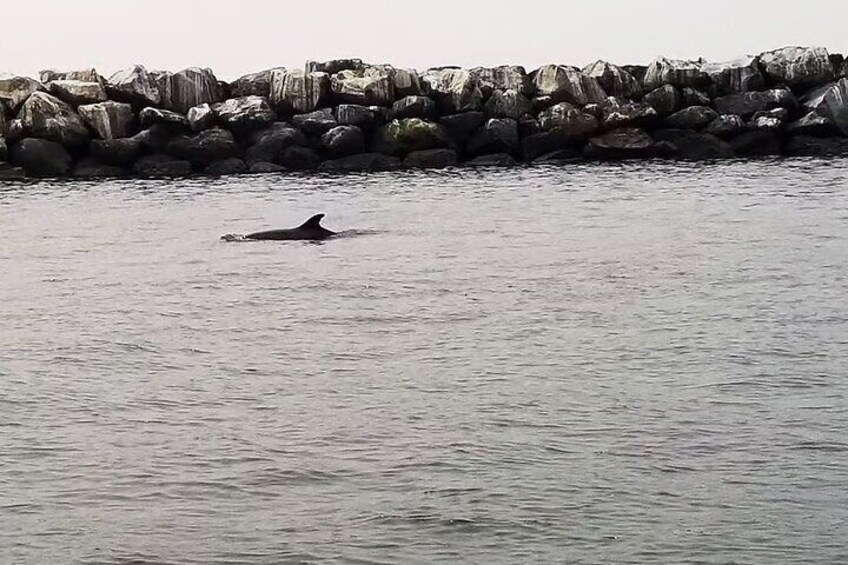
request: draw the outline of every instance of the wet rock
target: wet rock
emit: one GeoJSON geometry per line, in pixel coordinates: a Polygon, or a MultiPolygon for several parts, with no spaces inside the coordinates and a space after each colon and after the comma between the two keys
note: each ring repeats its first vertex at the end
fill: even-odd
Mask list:
{"type": "Polygon", "coordinates": [[[708,86],[710,82],[709,76],[703,71],[704,61],[691,61],[673,60],[661,57],[652,62],[648,67],[643,82],[645,89],[651,91],[666,85],[670,85],[679,88],[689,87],[697,89],[708,86]]]}
{"type": "Polygon", "coordinates": [[[190,109],[187,116],[187,118],[191,131],[198,132],[214,127],[217,122],[217,117],[215,112],[209,104],[201,104],[190,109]]]}
{"type": "Polygon", "coordinates": [[[59,177],[68,175],[72,165],[72,159],[69,153],[61,144],[44,139],[27,138],[16,144],[11,151],[11,160],[12,164],[23,169],[28,176],[39,177],[59,177]]]}
{"type": "Polygon", "coordinates": [[[59,80],[51,82],[47,86],[50,93],[59,99],[73,107],[77,107],[81,105],[92,104],[108,100],[106,91],[102,84],[98,82],[85,82],[73,80],[59,80]]]}
{"type": "Polygon", "coordinates": [[[10,110],[13,115],[17,115],[21,107],[24,103],[33,93],[45,90],[44,86],[39,82],[27,77],[3,73],[0,76],[0,101],[10,110]]]}
{"type": "Polygon", "coordinates": [[[512,155],[519,155],[521,148],[518,132],[518,125],[515,120],[507,118],[501,119],[490,119],[471,137],[466,146],[466,154],[470,157],[484,155],[504,153],[512,155]]]}
{"type": "Polygon", "coordinates": [[[196,167],[203,168],[214,162],[236,156],[237,150],[235,141],[231,132],[218,128],[213,128],[196,134],[192,136],[181,135],[169,142],[166,147],[166,153],[178,159],[188,161],[196,167]]]}
{"type": "Polygon", "coordinates": [[[127,167],[137,160],[141,154],[142,148],[141,139],[135,138],[126,138],[99,140],[92,141],[90,148],[91,154],[97,161],[108,165],[120,167],[127,167]]]}
{"type": "Polygon", "coordinates": [[[358,127],[365,132],[371,132],[386,122],[386,117],[383,108],[373,106],[369,107],[358,105],[351,105],[341,104],[336,107],[335,112],[336,121],[340,125],[350,125],[358,127]]]}
{"type": "Polygon", "coordinates": [[[188,161],[176,159],[170,156],[161,154],[155,154],[147,156],[141,158],[133,164],[132,169],[133,174],[140,177],[157,178],[167,178],[189,176],[192,172],[192,166],[188,161]]]}
{"type": "Polygon", "coordinates": [[[246,153],[246,161],[250,164],[258,162],[271,162],[277,164],[285,150],[293,146],[308,146],[308,140],[300,130],[284,122],[277,122],[272,124],[267,128],[254,134],[251,139],[251,144],[246,153]]]}
{"type": "Polygon", "coordinates": [[[395,102],[392,108],[392,119],[416,118],[425,119],[434,119],[437,115],[437,109],[435,101],[426,96],[408,96],[395,102]]]}
{"type": "Polygon", "coordinates": [[[778,84],[784,84],[790,87],[803,86],[815,86],[834,80],[835,74],[827,50],[823,48],[787,47],[780,49],[760,54],[759,59],[769,79],[778,84]]]}
{"type": "Polygon", "coordinates": [[[621,67],[600,60],[582,69],[584,74],[597,80],[606,93],[613,97],[619,98],[640,99],[643,94],[642,86],[631,74],[621,67]]]}
{"type": "Polygon", "coordinates": [[[758,57],[746,56],[732,61],[717,63],[704,63],[703,68],[712,83],[712,88],[717,96],[723,96],[761,90],[765,88],[765,76],[761,73],[758,57]]]}
{"type": "Polygon", "coordinates": [[[483,124],[486,120],[486,115],[482,112],[465,112],[463,113],[445,116],[439,119],[439,123],[446,129],[450,138],[463,146],[467,141],[483,124]]]}
{"type": "Polygon", "coordinates": [[[499,66],[490,68],[478,67],[470,70],[470,74],[479,87],[485,100],[489,98],[495,91],[515,91],[525,97],[531,97],[534,93],[533,83],[522,66],[499,66]]]}
{"type": "Polygon", "coordinates": [[[316,137],[322,135],[338,125],[331,109],[324,109],[316,111],[293,116],[291,120],[292,124],[299,128],[308,136],[316,137]]]}
{"type": "Polygon", "coordinates": [[[568,136],[557,130],[552,130],[546,132],[536,133],[522,138],[522,154],[525,161],[535,161],[539,159],[543,156],[550,155],[554,153],[566,153],[572,156],[582,155],[583,147],[583,140],[568,136]]]}
{"type": "Polygon", "coordinates": [[[23,180],[26,178],[26,174],[23,168],[13,166],[7,163],[0,162],[0,181],[8,181],[23,180]]]}
{"type": "Polygon", "coordinates": [[[139,117],[140,124],[142,128],[148,128],[157,124],[161,124],[180,129],[189,129],[189,123],[186,117],[173,111],[150,107],[146,107],[140,112],[139,117]]]}
{"type": "Polygon", "coordinates": [[[273,163],[260,161],[254,163],[250,166],[249,171],[252,174],[264,174],[277,173],[285,171],[286,169],[280,165],[273,163]]]}
{"type": "Polygon", "coordinates": [[[262,129],[275,120],[276,115],[270,106],[266,98],[252,95],[245,97],[230,99],[220,104],[215,105],[213,109],[218,120],[222,125],[237,135],[245,135],[253,131],[262,129]]]}
{"type": "Polygon", "coordinates": [[[161,102],[160,90],[154,77],[151,76],[143,65],[136,65],[130,68],[119,71],[111,76],[106,83],[106,88],[109,98],[117,101],[129,103],[139,107],[144,106],[159,106],[161,102]]]}
{"type": "Polygon", "coordinates": [[[112,101],[107,101],[88,105],[79,106],[78,110],[79,114],[88,126],[97,133],[98,137],[107,140],[131,136],[135,119],[131,105],[112,101]]]}
{"type": "Polygon", "coordinates": [[[786,132],[791,135],[796,135],[818,137],[828,137],[837,135],[839,131],[832,119],[820,115],[815,112],[810,112],[794,122],[790,123],[786,128],[786,132]]]}
{"type": "Polygon", "coordinates": [[[20,119],[15,119],[13,120],[9,120],[6,124],[3,137],[5,137],[7,144],[11,145],[29,136],[31,134],[20,119]]]}
{"type": "Polygon", "coordinates": [[[654,140],[643,130],[636,128],[622,128],[591,138],[586,146],[585,155],[588,159],[607,160],[620,160],[638,158],[650,158],[656,155],[654,140]]]}
{"type": "Polygon", "coordinates": [[[279,164],[289,170],[299,171],[302,170],[313,170],[317,169],[321,161],[320,157],[316,151],[307,147],[295,146],[291,146],[283,151],[278,159],[279,164]]]}
{"type": "Polygon", "coordinates": [[[654,139],[661,142],[669,142],[676,148],[678,157],[682,159],[693,160],[708,160],[732,158],[735,154],[731,146],[727,143],[712,135],[704,133],[698,133],[691,130],[675,129],[667,129],[654,132],[654,139]]]}
{"type": "Polygon", "coordinates": [[[72,176],[79,178],[93,179],[96,178],[118,178],[126,175],[126,170],[121,167],[104,164],[94,159],[88,158],[80,161],[76,164],[73,170],[72,176]]]}
{"type": "Polygon", "coordinates": [[[422,91],[436,101],[443,113],[448,114],[477,110],[481,108],[483,100],[483,95],[474,78],[468,70],[462,69],[449,68],[445,69],[430,69],[421,77],[422,91]]]}
{"type": "Polygon", "coordinates": [[[169,80],[169,96],[162,98],[162,105],[167,109],[184,115],[193,107],[206,103],[211,105],[219,102],[224,98],[219,82],[211,69],[192,67],[170,75],[169,80]]]}
{"type": "Polygon", "coordinates": [[[701,129],[709,124],[719,116],[713,109],[703,106],[692,106],[679,111],[666,118],[664,122],[665,127],[671,129],[686,129],[697,130],[701,129]]]}
{"type": "Polygon", "coordinates": [[[704,129],[704,133],[713,135],[721,139],[726,140],[736,136],[743,132],[745,128],[745,124],[741,117],[737,115],[720,115],[704,129]]]}
{"type": "Polygon", "coordinates": [[[8,148],[5,139],[0,135],[0,162],[6,161],[8,157],[8,148]]]}
{"type": "Polygon", "coordinates": [[[221,176],[241,174],[247,173],[249,169],[243,160],[233,157],[225,159],[212,162],[205,169],[205,174],[212,176],[221,176]]]}
{"type": "Polygon", "coordinates": [[[750,92],[725,96],[715,99],[713,103],[714,108],[721,114],[735,114],[744,118],[749,117],[757,112],[769,110],[774,108],[783,107],[793,111],[798,105],[798,101],[788,89],[774,89],[761,92],[750,92]]]}
{"type": "Polygon", "coordinates": [[[782,151],[782,144],[780,136],[776,130],[760,129],[760,130],[744,132],[730,141],[731,146],[736,154],[740,156],[761,156],[780,155],[782,151]]]}
{"type": "Polygon", "coordinates": [[[184,129],[175,127],[171,124],[155,124],[132,137],[140,143],[143,151],[149,153],[163,153],[169,142],[183,133],[184,129]]]}
{"type": "Polygon", "coordinates": [[[42,92],[35,92],[26,101],[21,108],[19,116],[23,126],[32,136],[60,143],[66,147],[77,147],[87,143],[89,136],[88,130],[79,115],[67,104],[49,94],[42,92]]]}
{"type": "Polygon", "coordinates": [[[831,119],[842,134],[848,136],[848,79],[842,79],[836,83],[828,85],[822,88],[814,89],[803,98],[803,105],[806,110],[815,112],[820,115],[831,119]]]}
{"type": "Polygon", "coordinates": [[[458,165],[458,156],[456,151],[452,149],[434,149],[430,150],[415,151],[408,154],[404,161],[404,167],[409,168],[428,169],[452,167],[458,165]]]}
{"type": "Polygon", "coordinates": [[[598,121],[595,117],[581,111],[571,104],[566,102],[562,102],[551,107],[539,114],[538,120],[543,131],[556,130],[565,135],[571,137],[587,137],[591,135],[599,129],[600,125],[598,121]]]}
{"type": "Polygon", "coordinates": [[[390,171],[400,169],[402,166],[400,159],[382,154],[376,153],[366,153],[338,159],[326,161],[320,164],[319,169],[323,172],[369,172],[390,171]]]}
{"type": "Polygon", "coordinates": [[[687,87],[681,90],[682,107],[685,108],[693,106],[711,106],[711,99],[707,94],[699,90],[687,87]]]}
{"type": "Polygon", "coordinates": [[[825,138],[800,135],[788,138],[784,150],[785,154],[792,156],[829,157],[840,156],[838,157],[848,156],[848,138],[837,137],[825,138]]]}
{"type": "Polygon", "coordinates": [[[65,80],[78,81],[93,83],[98,83],[105,86],[105,81],[94,68],[90,68],[74,71],[67,71],[45,70],[40,71],[39,76],[41,83],[46,84],[55,81],[61,81],[65,80]]]}
{"type": "Polygon", "coordinates": [[[661,117],[665,117],[677,111],[682,105],[682,96],[679,90],[673,86],[669,85],[665,85],[649,92],[643,98],[642,102],[651,106],[657,113],[661,117]]]}
{"type": "Polygon", "coordinates": [[[245,75],[230,83],[230,97],[237,98],[248,96],[261,96],[269,99],[271,95],[271,82],[274,71],[286,72],[285,68],[279,67],[277,68],[269,69],[245,75]]]}
{"type": "Polygon", "coordinates": [[[496,154],[484,155],[471,159],[465,163],[466,166],[473,167],[512,167],[517,164],[515,159],[509,154],[503,153],[496,154]]]}
{"type": "Polygon", "coordinates": [[[535,134],[540,133],[543,131],[537,119],[536,119],[531,116],[524,116],[518,120],[519,137],[523,138],[535,134]]]}
{"type": "Polygon", "coordinates": [[[595,78],[590,77],[575,68],[556,65],[547,65],[539,69],[535,76],[534,83],[538,96],[547,97],[548,101],[546,104],[551,105],[561,102],[566,102],[580,106],[588,104],[602,104],[607,97],[603,89],[595,78]]]}
{"type": "Polygon", "coordinates": [[[324,73],[328,75],[333,75],[342,71],[363,69],[365,65],[361,59],[336,59],[323,62],[311,61],[307,61],[305,68],[306,73],[324,73]]]}
{"type": "Polygon", "coordinates": [[[485,106],[485,110],[488,116],[494,118],[511,118],[517,120],[525,115],[531,114],[533,110],[533,106],[532,102],[517,90],[510,90],[504,91],[496,90],[491,95],[485,106]]]}
{"type": "Polygon", "coordinates": [[[532,161],[535,163],[555,163],[560,164],[567,161],[581,160],[584,155],[584,148],[580,147],[581,148],[568,148],[554,151],[540,155],[532,161]]]}
{"type": "Polygon", "coordinates": [[[277,111],[288,114],[293,112],[306,113],[314,111],[324,104],[330,93],[330,78],[328,74],[321,72],[304,73],[303,71],[295,70],[289,71],[277,70],[272,73],[270,103],[277,111]]]}
{"type": "Polygon", "coordinates": [[[331,79],[331,90],[336,100],[344,103],[364,105],[390,106],[395,100],[394,84],[391,72],[384,68],[376,67],[366,67],[356,70],[345,70],[333,75],[331,79]]]}
{"type": "Polygon", "coordinates": [[[365,137],[362,131],[355,126],[337,126],[323,135],[321,139],[321,144],[327,156],[332,159],[342,158],[351,155],[363,153],[366,151],[366,146],[365,137]]]}
{"type": "Polygon", "coordinates": [[[624,99],[620,99],[613,97],[609,97],[600,107],[602,111],[603,126],[608,129],[653,127],[659,122],[659,116],[656,110],[649,104],[642,102],[634,102],[624,99]]]}
{"type": "Polygon", "coordinates": [[[379,129],[375,135],[372,145],[373,152],[401,157],[413,151],[448,147],[449,143],[447,132],[444,126],[415,118],[400,120],[393,120],[379,129]]]}

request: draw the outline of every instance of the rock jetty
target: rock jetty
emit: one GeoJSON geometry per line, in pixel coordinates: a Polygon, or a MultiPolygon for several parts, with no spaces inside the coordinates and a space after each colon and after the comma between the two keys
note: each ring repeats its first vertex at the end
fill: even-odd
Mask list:
{"type": "Polygon", "coordinates": [[[519,163],[585,160],[664,159],[705,160],[778,155],[801,156],[848,156],[848,61],[822,48],[789,47],[719,63],[658,58],[646,66],[620,66],[600,60],[582,69],[555,63],[527,72],[523,67],[403,69],[354,59],[307,63],[303,69],[275,68],[249,74],[229,83],[219,80],[211,69],[191,68],[172,73],[135,65],[105,78],[94,69],[40,72],[39,79],[0,73],[0,180],[34,177],[162,177],[304,171],[344,172],[461,166],[507,166],[519,163]]]}

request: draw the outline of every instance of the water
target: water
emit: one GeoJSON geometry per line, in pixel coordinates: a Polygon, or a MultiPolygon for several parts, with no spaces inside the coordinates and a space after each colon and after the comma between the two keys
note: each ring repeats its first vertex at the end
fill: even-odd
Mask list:
{"type": "Polygon", "coordinates": [[[0,564],[27,564],[570,563],[836,564],[848,562],[848,281],[848,161],[794,161],[696,165],[649,164],[310,178],[278,176],[193,181],[9,185],[0,192],[3,241],[0,251],[0,564]],[[328,228],[357,230],[356,236],[323,243],[221,242],[221,234],[297,225],[315,212],[326,212],[328,228]]]}

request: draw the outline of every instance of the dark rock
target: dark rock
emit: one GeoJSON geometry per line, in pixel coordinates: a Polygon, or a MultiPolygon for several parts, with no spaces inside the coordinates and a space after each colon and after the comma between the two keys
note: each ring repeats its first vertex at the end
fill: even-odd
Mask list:
{"type": "Polygon", "coordinates": [[[471,159],[464,164],[471,167],[511,167],[517,164],[515,159],[511,155],[504,153],[484,155],[471,159]]]}
{"type": "Polygon", "coordinates": [[[269,124],[273,122],[276,116],[266,98],[258,96],[247,96],[239,98],[230,99],[220,104],[215,105],[213,109],[220,123],[225,127],[237,135],[245,135],[264,128],[269,124]]]}
{"type": "Polygon", "coordinates": [[[100,138],[105,140],[127,137],[132,134],[135,119],[131,105],[112,101],[79,106],[78,111],[80,116],[91,129],[95,131],[100,138]]]}
{"type": "Polygon", "coordinates": [[[759,59],[769,79],[778,84],[784,84],[790,87],[815,86],[831,81],[835,78],[835,73],[826,49],[822,48],[787,47],[780,49],[760,54],[759,59]]]}
{"type": "Polygon", "coordinates": [[[661,57],[652,62],[648,67],[643,83],[646,90],[651,91],[666,85],[670,85],[679,88],[689,87],[694,88],[703,88],[710,84],[709,76],[703,70],[704,61],[692,61],[672,60],[661,57]]]}
{"type": "Polygon", "coordinates": [[[518,125],[515,120],[507,118],[501,119],[490,119],[469,140],[466,147],[466,154],[470,157],[502,153],[516,155],[520,153],[521,147],[518,134],[518,125]]]}
{"type": "Polygon", "coordinates": [[[517,120],[523,116],[531,114],[533,110],[533,103],[517,90],[510,90],[504,91],[496,90],[491,95],[485,106],[485,110],[488,116],[495,118],[511,118],[517,120]]]}
{"type": "Polygon", "coordinates": [[[167,155],[159,154],[155,154],[141,158],[132,165],[132,172],[136,175],[142,177],[179,177],[191,175],[192,167],[188,161],[182,160],[177,160],[167,155]]]}
{"type": "Polygon", "coordinates": [[[215,112],[209,104],[201,104],[190,109],[187,115],[187,119],[191,130],[195,132],[199,132],[214,127],[217,122],[217,117],[215,112]]]}
{"type": "Polygon", "coordinates": [[[283,166],[278,165],[274,163],[259,161],[252,164],[249,169],[249,172],[253,174],[260,174],[277,173],[282,172],[286,170],[283,166]]]}
{"type": "Polygon", "coordinates": [[[108,165],[120,167],[126,167],[130,165],[140,156],[142,148],[142,143],[137,137],[132,138],[128,138],[101,140],[93,140],[90,148],[92,156],[98,161],[108,165]]]}
{"type": "Polygon", "coordinates": [[[588,104],[602,104],[607,97],[603,89],[595,78],[588,76],[575,68],[557,65],[548,65],[541,68],[536,72],[534,82],[538,96],[547,98],[546,105],[552,105],[561,102],[566,102],[581,106],[588,104]]]}
{"type": "Polygon", "coordinates": [[[141,128],[148,128],[157,124],[161,124],[184,130],[189,130],[189,123],[186,117],[172,111],[150,107],[146,107],[140,112],[139,117],[141,128]]]}
{"type": "Polygon", "coordinates": [[[74,71],[43,70],[39,72],[40,81],[44,84],[56,81],[68,80],[95,83],[105,85],[105,81],[94,68],[90,68],[74,71]]]}
{"type": "Polygon", "coordinates": [[[713,102],[714,108],[721,114],[734,114],[745,118],[751,116],[757,112],[769,110],[774,108],[783,107],[791,111],[797,109],[798,101],[788,89],[775,89],[762,92],[749,92],[741,94],[736,94],[718,98],[713,102]]]}
{"type": "Polygon", "coordinates": [[[72,175],[77,178],[118,178],[126,175],[126,171],[121,167],[103,164],[94,159],[88,158],[78,162],[74,168],[72,175]]]}
{"type": "Polygon", "coordinates": [[[119,71],[111,76],[108,80],[106,86],[107,93],[111,99],[132,104],[139,107],[144,106],[158,106],[161,102],[161,93],[156,81],[142,65],[136,65],[131,68],[119,71]]]}
{"type": "Polygon", "coordinates": [[[692,106],[679,111],[666,118],[664,122],[665,127],[671,129],[685,129],[698,130],[703,128],[709,124],[719,116],[713,109],[703,106],[692,106]]]}
{"type": "Polygon", "coordinates": [[[395,100],[394,84],[392,74],[385,68],[369,66],[354,70],[348,70],[340,71],[331,77],[331,90],[335,99],[344,103],[364,105],[390,106],[395,100]]]}
{"type": "Polygon", "coordinates": [[[211,69],[194,67],[183,70],[168,76],[168,95],[162,98],[162,106],[167,109],[184,115],[193,107],[206,103],[211,105],[221,101],[223,96],[219,82],[211,69]]]}
{"type": "Polygon", "coordinates": [[[834,84],[830,84],[822,88],[815,89],[802,98],[804,108],[809,111],[813,111],[820,115],[831,119],[842,134],[848,136],[848,79],[844,78],[834,84]]]}
{"type": "Polygon", "coordinates": [[[172,124],[155,124],[132,137],[140,143],[142,150],[151,153],[159,153],[164,152],[169,142],[176,137],[182,134],[182,128],[177,128],[172,124]]]}
{"type": "Polygon", "coordinates": [[[605,92],[611,96],[616,98],[639,99],[643,96],[642,87],[638,80],[623,68],[600,60],[582,69],[583,73],[588,76],[596,79],[605,92]]]}
{"type": "Polygon", "coordinates": [[[551,131],[538,133],[522,138],[522,153],[525,161],[534,161],[545,155],[563,152],[574,156],[581,155],[584,144],[582,140],[567,136],[557,130],[551,130],[551,131]]]}
{"type": "Polygon", "coordinates": [[[784,150],[787,155],[796,156],[827,157],[837,156],[841,157],[848,156],[848,138],[833,137],[831,138],[823,138],[800,135],[790,137],[787,141],[784,150]]]}
{"type": "Polygon", "coordinates": [[[269,162],[280,164],[279,160],[285,150],[293,146],[308,146],[308,140],[301,131],[284,122],[277,122],[259,132],[252,135],[251,144],[246,153],[246,161],[250,164],[258,162],[269,162]]]}
{"type": "Polygon", "coordinates": [[[827,117],[821,116],[815,112],[811,112],[794,122],[790,123],[786,128],[786,132],[791,135],[796,135],[818,137],[830,137],[838,134],[838,129],[833,121],[827,117]]]}
{"type": "Polygon", "coordinates": [[[82,119],[70,106],[51,95],[41,92],[34,92],[21,107],[19,116],[23,126],[32,136],[60,143],[69,148],[76,147],[86,144],[89,137],[89,133],[82,119]]]}
{"type": "Polygon", "coordinates": [[[583,155],[583,148],[569,148],[556,151],[553,151],[539,156],[532,162],[537,163],[561,163],[566,161],[570,161],[582,159],[583,155]]]}
{"type": "Polygon", "coordinates": [[[588,104],[581,109],[585,113],[593,116],[599,120],[602,120],[604,115],[604,110],[603,105],[607,104],[610,98],[615,98],[613,97],[608,97],[606,101],[602,104],[588,104]]]}
{"type": "Polygon", "coordinates": [[[458,161],[458,156],[455,150],[451,149],[434,149],[430,150],[415,151],[408,154],[404,161],[405,168],[418,168],[422,169],[429,168],[444,168],[457,165],[458,161]]]}
{"type": "Polygon", "coordinates": [[[551,107],[539,114],[539,120],[540,126],[543,131],[547,131],[556,130],[566,136],[576,138],[587,137],[591,135],[599,129],[600,125],[598,121],[594,116],[584,113],[572,105],[566,102],[562,102],[551,107]]]}
{"type": "Polygon", "coordinates": [[[330,109],[324,109],[304,114],[295,115],[291,119],[292,124],[301,129],[306,135],[315,137],[320,136],[338,125],[330,109]]]}
{"type": "Polygon", "coordinates": [[[755,57],[747,56],[732,61],[719,63],[705,63],[703,69],[709,76],[713,84],[712,88],[716,96],[722,96],[762,90],[765,86],[765,78],[760,69],[759,60],[755,57]]]}
{"type": "Polygon", "coordinates": [[[328,75],[333,75],[342,71],[363,69],[365,66],[361,59],[337,59],[323,62],[311,61],[307,61],[305,67],[306,73],[325,73],[328,75]]]}
{"type": "Polygon", "coordinates": [[[222,176],[248,173],[248,168],[244,161],[238,158],[232,157],[225,159],[215,161],[208,165],[205,170],[205,174],[212,176],[222,176]]]}
{"type": "Polygon", "coordinates": [[[10,121],[6,124],[4,136],[8,145],[11,145],[29,136],[31,134],[20,119],[15,119],[10,121]]]}
{"type": "Polygon", "coordinates": [[[364,153],[366,149],[365,137],[362,131],[355,126],[337,126],[323,135],[321,139],[321,144],[327,156],[333,159],[340,158],[355,154],[364,153]]]}
{"type": "Polygon", "coordinates": [[[679,158],[693,160],[706,160],[732,158],[735,154],[731,146],[713,135],[680,129],[667,129],[654,132],[654,140],[671,143],[677,150],[679,158]]]}
{"type": "Polygon", "coordinates": [[[285,72],[285,68],[275,68],[257,72],[242,76],[230,84],[231,97],[238,98],[248,96],[261,96],[266,98],[270,98],[271,92],[271,82],[273,71],[281,71],[285,72]]]}
{"type": "Polygon", "coordinates": [[[526,116],[519,119],[518,122],[519,135],[521,138],[540,133],[543,131],[537,119],[530,116],[526,116]]]}
{"type": "Polygon", "coordinates": [[[682,89],[681,93],[682,95],[682,107],[685,108],[693,106],[710,106],[711,100],[707,94],[699,90],[687,87],[682,89]]]}
{"type": "Polygon", "coordinates": [[[320,171],[325,172],[366,172],[389,171],[400,169],[402,165],[400,159],[382,154],[372,153],[365,153],[351,156],[340,159],[326,161],[320,164],[320,171]]]}
{"type": "Polygon", "coordinates": [[[393,119],[415,118],[426,119],[434,119],[437,115],[437,109],[435,101],[426,96],[408,96],[395,102],[392,108],[391,114],[393,119]]]}
{"type": "Polygon", "coordinates": [[[277,163],[289,170],[313,170],[317,169],[321,161],[320,157],[316,151],[307,147],[295,146],[291,146],[284,150],[278,158],[277,163]]]}
{"type": "Polygon", "coordinates": [[[666,85],[654,90],[644,96],[642,102],[652,107],[660,117],[665,117],[672,114],[682,107],[682,96],[679,90],[673,86],[666,85]]]}
{"type": "Polygon", "coordinates": [[[522,66],[500,66],[491,68],[478,67],[470,70],[470,74],[479,87],[483,95],[484,99],[488,99],[495,91],[516,91],[526,98],[534,95],[534,84],[522,66]]]}
{"type": "Polygon", "coordinates": [[[59,177],[68,175],[72,165],[72,159],[69,153],[61,144],[44,139],[26,138],[11,148],[11,161],[13,165],[23,168],[28,176],[41,177],[59,177]]]}
{"type": "Polygon", "coordinates": [[[0,162],[6,161],[8,157],[8,148],[5,139],[2,137],[0,137],[0,162]]]}
{"type": "Polygon", "coordinates": [[[736,154],[742,156],[759,156],[778,155],[781,153],[782,145],[781,139],[777,131],[762,130],[745,132],[734,138],[730,142],[731,146],[736,154]]]}
{"type": "Polygon", "coordinates": [[[446,68],[448,69],[430,69],[421,78],[421,83],[424,93],[436,100],[443,113],[448,114],[477,110],[481,108],[483,100],[483,95],[476,81],[469,71],[464,69],[446,68]]]}
{"type": "Polygon", "coordinates": [[[413,151],[442,148],[447,147],[449,143],[447,131],[444,126],[415,118],[400,120],[394,120],[379,129],[375,135],[372,145],[372,150],[377,153],[401,157],[413,151]]]}
{"type": "Polygon", "coordinates": [[[386,119],[384,109],[374,106],[369,107],[358,105],[354,105],[340,104],[335,109],[335,116],[339,125],[350,125],[358,127],[366,132],[370,132],[385,123],[386,119]]]}
{"type": "Polygon", "coordinates": [[[484,112],[466,112],[463,113],[445,116],[439,119],[439,123],[446,129],[450,138],[459,144],[464,145],[471,136],[482,126],[486,119],[484,112]]]}
{"type": "Polygon", "coordinates": [[[603,113],[602,116],[604,127],[608,129],[654,127],[659,121],[659,116],[656,110],[650,105],[644,102],[632,102],[627,100],[610,97],[600,107],[603,113]]]}
{"type": "Polygon", "coordinates": [[[23,168],[12,166],[7,163],[0,162],[0,181],[5,181],[24,180],[26,177],[26,173],[23,168]]]}
{"type": "Polygon", "coordinates": [[[741,117],[737,115],[720,115],[704,129],[704,133],[713,135],[721,139],[726,140],[739,135],[745,128],[745,124],[741,117]]]}
{"type": "Polygon", "coordinates": [[[88,104],[92,104],[108,100],[104,86],[99,82],[86,82],[74,80],[59,80],[49,83],[47,86],[50,93],[59,99],[73,107],[88,104]]]}
{"type": "Polygon", "coordinates": [[[214,162],[236,156],[237,150],[236,144],[231,132],[219,128],[215,128],[200,132],[192,136],[182,135],[169,142],[166,148],[168,154],[180,160],[186,160],[196,167],[203,168],[214,162]]]}
{"type": "Polygon", "coordinates": [[[606,133],[590,139],[585,151],[585,156],[590,159],[607,160],[620,160],[638,158],[649,158],[655,156],[654,140],[643,130],[636,128],[623,128],[606,133]]]}
{"type": "Polygon", "coordinates": [[[644,65],[623,65],[621,68],[626,72],[632,75],[635,80],[641,85],[647,72],[648,67],[644,65]]]}
{"type": "Polygon", "coordinates": [[[21,107],[32,94],[36,92],[43,92],[45,89],[42,84],[28,77],[19,76],[7,74],[0,74],[0,103],[4,103],[15,116],[21,107]]]}
{"type": "Polygon", "coordinates": [[[272,73],[270,103],[277,111],[288,114],[293,112],[306,113],[314,111],[324,104],[330,93],[330,78],[328,74],[321,72],[304,73],[298,70],[289,71],[277,70],[272,73]]]}

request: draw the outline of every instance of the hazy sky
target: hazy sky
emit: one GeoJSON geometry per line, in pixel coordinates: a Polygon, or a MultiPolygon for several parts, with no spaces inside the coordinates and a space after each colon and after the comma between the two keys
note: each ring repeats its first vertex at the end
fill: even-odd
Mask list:
{"type": "Polygon", "coordinates": [[[65,70],[93,66],[106,75],[138,61],[153,69],[178,70],[187,66],[209,66],[224,80],[273,66],[300,67],[306,60],[351,57],[418,68],[451,64],[467,66],[519,63],[530,69],[549,62],[583,65],[599,58],[619,63],[647,63],[659,54],[679,58],[703,56],[714,61],[792,44],[825,46],[834,52],[848,52],[848,2],[833,0],[811,0],[789,7],[773,0],[712,0],[698,3],[685,0],[615,0],[580,2],[531,2],[444,0],[393,2],[366,0],[298,2],[243,0],[28,0],[5,2],[0,40],[0,70],[33,75],[45,67],[65,70]]]}

